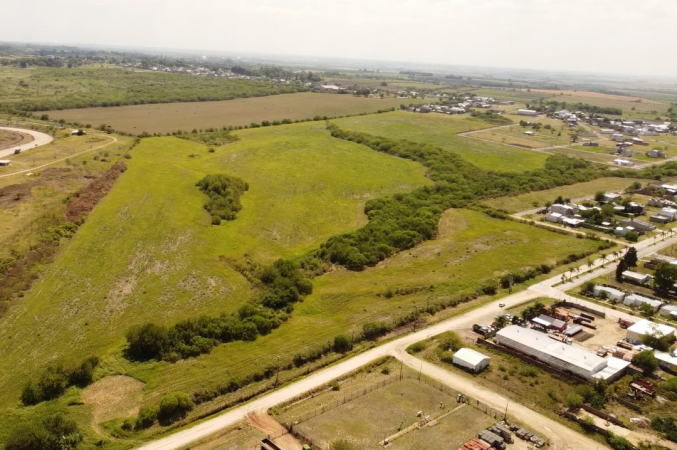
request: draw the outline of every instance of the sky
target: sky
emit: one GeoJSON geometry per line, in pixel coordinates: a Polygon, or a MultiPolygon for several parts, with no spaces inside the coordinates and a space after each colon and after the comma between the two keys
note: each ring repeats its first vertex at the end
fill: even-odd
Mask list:
{"type": "Polygon", "coordinates": [[[304,0],[4,0],[0,10],[0,41],[130,46],[231,52],[436,63],[477,66],[589,72],[650,74],[677,77],[677,62],[673,48],[676,41],[677,0],[304,0]]]}

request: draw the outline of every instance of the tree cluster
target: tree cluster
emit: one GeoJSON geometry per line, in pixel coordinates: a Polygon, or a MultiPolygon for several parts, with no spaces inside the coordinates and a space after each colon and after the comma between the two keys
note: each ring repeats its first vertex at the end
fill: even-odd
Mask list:
{"type": "Polygon", "coordinates": [[[670,417],[654,417],[651,422],[651,427],[655,430],[664,433],[666,438],[667,439],[673,442],[677,442],[677,424],[674,418],[670,417]]]}
{"type": "Polygon", "coordinates": [[[94,370],[97,366],[99,362],[98,357],[89,357],[82,362],[79,366],[71,368],[66,368],[62,365],[54,365],[47,367],[37,382],[29,381],[24,385],[21,396],[21,400],[24,405],[33,405],[60,397],[69,386],[73,386],[84,387],[92,383],[94,370]]]}
{"type": "Polygon", "coordinates": [[[75,422],[61,414],[58,414],[47,417],[39,422],[26,423],[14,429],[8,437],[5,446],[5,450],[75,450],[81,442],[83,438],[75,422]]]}
{"type": "Polygon", "coordinates": [[[204,205],[204,209],[209,212],[212,218],[212,224],[217,225],[221,223],[221,220],[234,220],[237,214],[242,208],[240,200],[241,195],[248,190],[249,186],[245,181],[239,178],[223,174],[211,174],[196,183],[196,184],[202,192],[208,195],[209,199],[204,205]]]}
{"type": "Polygon", "coordinates": [[[431,145],[391,139],[342,130],[332,123],[327,126],[332,136],[365,145],[377,151],[418,162],[428,168],[428,176],[436,183],[407,193],[368,201],[364,208],[370,222],[359,230],[330,238],[315,254],[319,259],[342,265],[351,270],[361,270],[368,266],[372,266],[397,252],[411,248],[422,242],[436,237],[438,221],[443,211],[452,207],[463,207],[483,198],[502,196],[550,188],[561,185],[588,181],[606,174],[607,170],[583,160],[559,156],[549,156],[544,169],[517,174],[483,170],[465,161],[462,157],[431,145]]]}
{"type": "MultiPolygon", "coordinates": [[[[41,68],[32,70],[27,82],[31,85],[43,86],[41,90],[36,91],[39,95],[32,96],[29,92],[21,92],[21,101],[7,100],[0,103],[0,109],[7,111],[33,111],[96,107],[109,107],[127,105],[226,100],[299,92],[306,89],[300,84],[274,84],[269,82],[209,77],[199,77],[153,72],[131,72],[118,68],[92,68],[82,67],[68,70],[60,68],[41,68]]],[[[16,89],[23,89],[17,85],[16,89]]]]}
{"type": "Polygon", "coordinates": [[[275,316],[273,311],[265,308],[250,308],[243,307],[237,315],[230,315],[222,314],[216,317],[203,316],[196,319],[188,319],[177,323],[169,327],[165,327],[151,322],[131,328],[126,335],[128,343],[128,358],[139,360],[162,359],[169,361],[176,361],[182,358],[194,357],[211,352],[212,348],[220,343],[224,343],[236,341],[254,341],[260,335],[267,335],[274,329],[279,327],[283,320],[287,319],[286,315],[275,316]]]}

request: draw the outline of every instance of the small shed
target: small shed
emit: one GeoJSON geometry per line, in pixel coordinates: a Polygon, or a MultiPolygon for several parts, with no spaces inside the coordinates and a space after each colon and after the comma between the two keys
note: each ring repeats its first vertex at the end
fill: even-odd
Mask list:
{"type": "Polygon", "coordinates": [[[545,328],[545,329],[554,330],[562,332],[566,329],[568,325],[565,321],[558,319],[543,314],[533,319],[532,318],[532,322],[545,328]]]}
{"type": "Polygon", "coordinates": [[[0,166],[9,166],[11,164],[11,160],[0,160],[0,166]]]}
{"type": "Polygon", "coordinates": [[[470,370],[474,373],[478,373],[488,367],[490,362],[490,357],[489,357],[469,348],[462,348],[455,352],[453,359],[453,364],[470,370]]]}

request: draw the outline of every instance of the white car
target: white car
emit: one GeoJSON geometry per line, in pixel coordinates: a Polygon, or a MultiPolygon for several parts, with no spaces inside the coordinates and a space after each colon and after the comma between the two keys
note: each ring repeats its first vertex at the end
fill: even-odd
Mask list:
{"type": "Polygon", "coordinates": [[[505,307],[505,303],[499,303],[499,307],[501,307],[501,308],[505,307]]]}

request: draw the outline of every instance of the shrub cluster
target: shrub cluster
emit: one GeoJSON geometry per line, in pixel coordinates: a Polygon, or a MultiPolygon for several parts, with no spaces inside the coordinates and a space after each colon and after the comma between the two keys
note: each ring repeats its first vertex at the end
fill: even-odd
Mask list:
{"type": "Polygon", "coordinates": [[[508,288],[512,285],[522,283],[537,277],[541,275],[550,273],[552,269],[548,264],[542,264],[536,267],[523,270],[519,270],[503,275],[500,279],[500,284],[502,288],[508,288]]]}
{"type": "Polygon", "coordinates": [[[38,422],[27,423],[14,429],[8,437],[5,446],[5,450],[32,450],[36,449],[45,450],[73,450],[79,445],[83,438],[75,422],[60,414],[48,416],[48,417],[38,422]]]}
{"type": "Polygon", "coordinates": [[[34,405],[44,401],[51,400],[60,397],[69,386],[73,386],[84,387],[92,383],[94,370],[97,366],[99,362],[98,357],[89,357],[82,362],[79,366],[69,369],[64,368],[62,365],[57,365],[49,366],[43,373],[37,383],[29,381],[25,384],[21,396],[21,400],[24,405],[34,405]]]}
{"type": "Polygon", "coordinates": [[[260,275],[260,279],[267,288],[267,292],[261,302],[265,307],[277,310],[285,309],[291,313],[291,306],[298,301],[304,296],[312,293],[312,284],[310,280],[304,277],[297,265],[293,262],[279,259],[270,266],[264,269],[260,275]]]}
{"type": "Polygon", "coordinates": [[[216,129],[210,128],[202,132],[198,132],[198,130],[194,130],[190,133],[178,134],[177,137],[196,142],[201,143],[209,147],[219,147],[232,142],[239,140],[239,136],[231,134],[229,130],[225,129],[216,129]]]}
{"type": "Polygon", "coordinates": [[[221,223],[221,220],[234,220],[237,214],[242,208],[240,201],[241,195],[249,189],[248,184],[241,179],[223,174],[211,174],[196,183],[202,192],[208,195],[209,199],[204,205],[204,209],[207,210],[212,217],[212,224],[217,225],[221,223]]]}
{"type": "Polygon", "coordinates": [[[251,308],[244,306],[237,315],[230,315],[222,314],[216,317],[203,316],[196,319],[188,319],[177,323],[168,328],[151,322],[131,328],[127,333],[128,347],[127,351],[130,358],[139,360],[162,359],[173,362],[183,358],[193,357],[212,352],[212,348],[220,343],[236,341],[251,341],[256,340],[257,336],[268,334],[274,329],[279,327],[283,320],[287,320],[287,314],[277,314],[268,308],[251,308]]]}
{"type": "Polygon", "coordinates": [[[651,425],[654,430],[664,433],[666,438],[667,439],[673,442],[677,442],[677,424],[674,418],[670,417],[660,418],[662,417],[654,417],[651,422],[651,425]]]}

